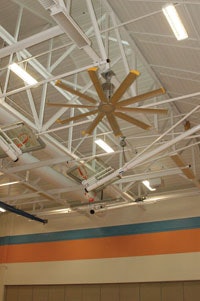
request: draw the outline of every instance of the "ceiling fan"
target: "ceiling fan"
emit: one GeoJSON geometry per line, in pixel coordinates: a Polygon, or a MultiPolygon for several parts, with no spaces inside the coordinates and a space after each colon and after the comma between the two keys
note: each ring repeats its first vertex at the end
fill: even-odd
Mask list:
{"type": "Polygon", "coordinates": [[[133,113],[140,113],[163,114],[167,113],[167,109],[147,108],[129,107],[129,105],[143,101],[165,93],[165,90],[162,88],[157,89],[143,94],[128,98],[124,100],[120,100],[126,91],[139,75],[139,72],[136,70],[131,70],[129,73],[114,93],[114,86],[111,82],[111,77],[115,74],[112,70],[102,73],[102,75],[106,81],[102,85],[98,77],[97,71],[98,69],[96,66],[87,70],[92,81],[99,98],[99,102],[93,98],[74,89],[70,87],[60,80],[56,81],[55,85],[69,92],[70,93],[90,102],[93,105],[70,104],[48,103],[49,106],[58,106],[72,108],[81,108],[88,109],[88,111],[67,119],[63,120],[57,120],[58,123],[65,124],[77,120],[82,119],[87,116],[96,115],[96,116],[91,123],[82,134],[86,135],[90,135],[105,116],[115,136],[123,136],[120,127],[118,123],[117,118],[124,120],[134,125],[146,130],[150,128],[151,126],[131,116],[126,114],[126,112],[133,113]]]}

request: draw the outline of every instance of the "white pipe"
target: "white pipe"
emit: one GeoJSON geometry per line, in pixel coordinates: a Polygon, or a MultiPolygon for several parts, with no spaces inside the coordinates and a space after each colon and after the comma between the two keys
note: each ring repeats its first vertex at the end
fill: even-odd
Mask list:
{"type": "Polygon", "coordinates": [[[4,138],[1,135],[0,137],[0,147],[11,159],[11,160],[15,162],[18,161],[18,155],[12,147],[12,145],[6,142],[4,138]]]}
{"type": "Polygon", "coordinates": [[[199,130],[200,130],[200,125],[198,125],[194,127],[183,133],[172,140],[165,143],[150,152],[141,155],[136,158],[134,158],[127,163],[121,168],[104,178],[91,185],[88,184],[87,181],[84,181],[84,185],[87,191],[95,190],[98,187],[104,184],[112,179],[116,177],[116,178],[120,176],[126,171],[127,171],[141,163],[155,155],[156,155],[166,149],[180,141],[186,137],[189,136],[199,130]]]}
{"type": "MultiPolygon", "coordinates": [[[[176,123],[174,125],[173,122],[172,120],[172,124],[173,124],[170,128],[165,132],[161,135],[144,149],[138,156],[140,156],[154,145],[158,142],[165,136],[170,132],[176,127],[180,124],[191,115],[197,110],[199,109],[200,105],[196,106],[198,107],[193,108],[193,110],[192,110],[176,123]]],[[[173,131],[172,134],[173,136],[173,131]]],[[[173,137],[174,139],[174,136],[173,137]]]]}
{"type": "Polygon", "coordinates": [[[159,177],[175,175],[183,173],[182,172],[180,168],[176,167],[177,168],[172,168],[164,170],[154,171],[147,172],[147,171],[143,173],[126,176],[125,176],[117,181],[116,180],[116,184],[121,183],[121,184],[124,183],[131,182],[132,184],[136,181],[139,181],[147,179],[153,179],[159,177]]]}
{"type": "Polygon", "coordinates": [[[174,102],[177,101],[187,98],[195,97],[200,95],[200,92],[196,92],[194,93],[190,93],[192,94],[183,95],[178,97],[172,98],[168,98],[170,99],[160,101],[155,103],[151,103],[147,105],[141,106],[141,108],[146,108],[151,107],[156,105],[156,106],[161,104],[162,105],[166,103],[174,102]]]}

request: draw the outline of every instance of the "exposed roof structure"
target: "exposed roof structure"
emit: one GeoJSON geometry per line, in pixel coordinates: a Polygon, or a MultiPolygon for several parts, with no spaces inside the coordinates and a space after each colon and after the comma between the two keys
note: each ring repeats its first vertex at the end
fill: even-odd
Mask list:
{"type": "Polygon", "coordinates": [[[165,202],[178,196],[184,198],[200,194],[200,151],[199,147],[200,73],[199,69],[200,53],[200,2],[193,0],[177,0],[175,5],[188,33],[188,39],[177,41],[161,9],[169,1],[103,0],[1,0],[0,21],[0,81],[1,85],[0,98],[0,156],[1,160],[0,193],[2,202],[45,218],[52,214],[60,214],[64,212],[79,215],[86,214],[90,210],[103,210],[161,201],[165,202]],[[9,68],[12,63],[17,63],[37,80],[37,84],[27,84],[9,68]],[[95,143],[95,139],[102,139],[115,151],[107,154],[95,143]],[[152,187],[152,192],[143,185],[143,180],[148,180],[152,187]],[[119,95],[114,99],[115,91],[119,95]]]}

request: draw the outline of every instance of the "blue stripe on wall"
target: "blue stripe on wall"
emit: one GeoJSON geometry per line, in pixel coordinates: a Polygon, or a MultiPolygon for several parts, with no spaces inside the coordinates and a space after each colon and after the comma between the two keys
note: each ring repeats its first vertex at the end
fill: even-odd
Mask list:
{"type": "Polygon", "coordinates": [[[91,238],[100,238],[112,236],[130,235],[151,233],[181,230],[189,229],[200,228],[200,217],[193,217],[191,218],[178,219],[163,221],[149,222],[137,224],[132,224],[106,227],[89,229],[75,230],[63,231],[57,232],[43,233],[23,235],[11,236],[0,237],[0,245],[22,244],[59,241],[70,240],[86,239],[91,238]]]}

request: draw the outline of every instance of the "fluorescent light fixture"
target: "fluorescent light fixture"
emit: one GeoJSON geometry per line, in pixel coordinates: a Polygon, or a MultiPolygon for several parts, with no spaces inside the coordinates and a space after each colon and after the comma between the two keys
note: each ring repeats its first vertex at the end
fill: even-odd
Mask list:
{"type": "Polygon", "coordinates": [[[151,183],[147,180],[142,181],[142,183],[151,191],[155,191],[156,189],[151,187],[150,184],[151,183]]]}
{"type": "Polygon", "coordinates": [[[101,147],[102,149],[108,153],[111,153],[115,151],[105,142],[101,139],[97,139],[96,141],[95,139],[95,143],[101,147]]]}
{"type": "Polygon", "coordinates": [[[35,79],[22,68],[17,64],[15,63],[11,63],[13,64],[9,65],[9,69],[11,70],[17,75],[25,82],[30,85],[34,85],[38,83],[36,79],[35,79]]]}
{"type": "Polygon", "coordinates": [[[164,14],[174,34],[178,41],[179,40],[183,40],[189,37],[180,18],[178,14],[174,5],[172,4],[168,4],[162,8],[164,14]]]}
{"type": "Polygon", "coordinates": [[[4,208],[0,207],[0,212],[6,212],[6,210],[4,208]]]}
{"type": "Polygon", "coordinates": [[[0,184],[0,187],[11,185],[16,184],[21,182],[19,181],[12,181],[14,182],[9,182],[0,184]]]}
{"type": "Polygon", "coordinates": [[[61,7],[56,7],[56,6],[52,8],[52,12],[51,15],[55,20],[57,23],[70,38],[74,41],[78,48],[80,48],[80,49],[91,44],[90,40],[88,38],[85,34],[73,19],[67,12],[66,10],[61,7]]]}

